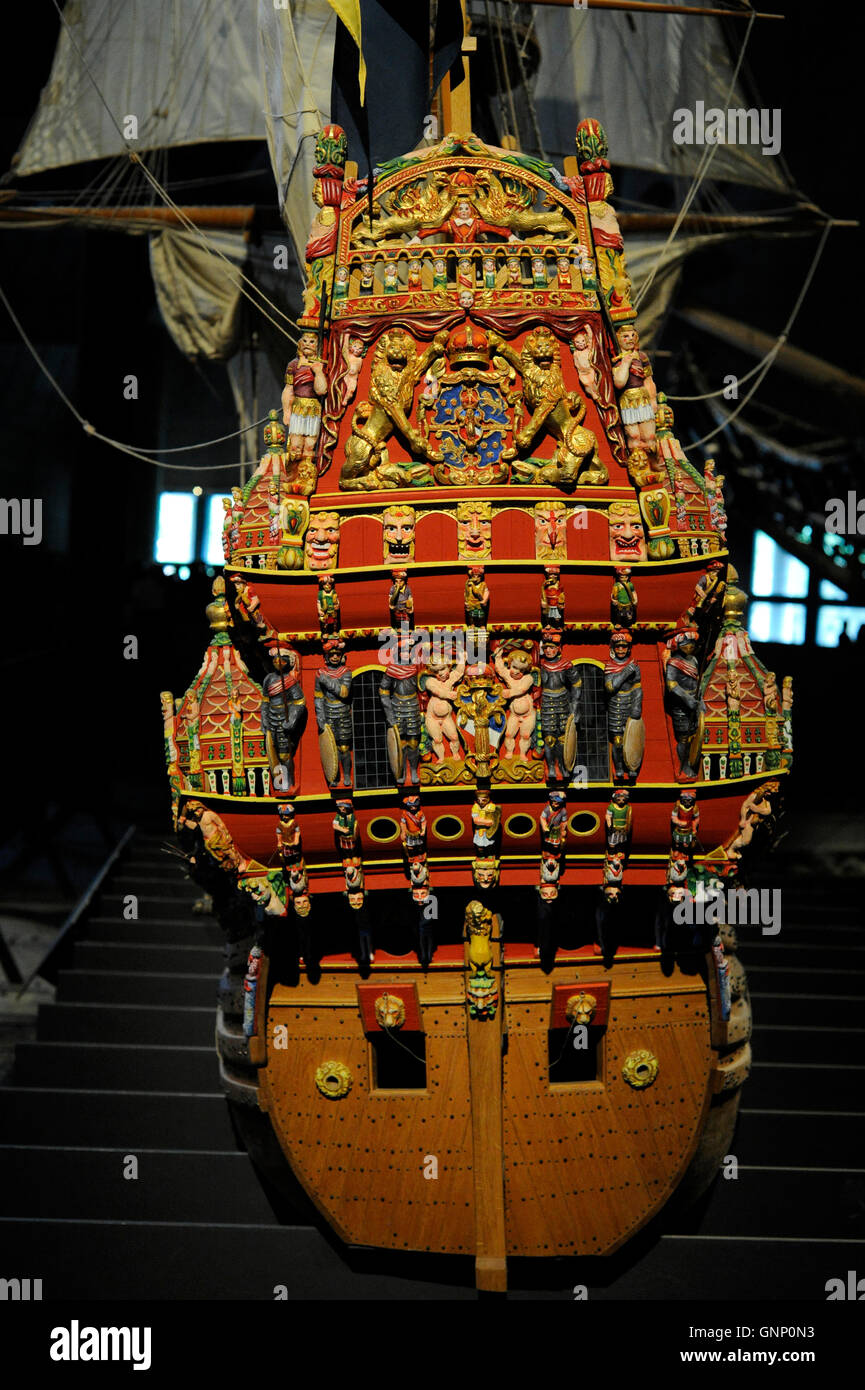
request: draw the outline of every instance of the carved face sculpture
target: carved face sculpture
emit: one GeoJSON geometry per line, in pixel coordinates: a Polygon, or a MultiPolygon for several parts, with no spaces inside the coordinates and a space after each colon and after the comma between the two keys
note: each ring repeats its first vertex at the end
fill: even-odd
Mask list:
{"type": "Polygon", "coordinates": [[[566,532],[567,510],[563,502],[540,502],[534,507],[535,547],[536,558],[542,560],[562,560],[566,558],[566,532]]]}
{"type": "Polygon", "coordinates": [[[646,544],[638,504],[634,501],[615,501],[610,503],[608,511],[611,559],[619,561],[639,561],[646,559],[646,544]]]}
{"type": "Polygon", "coordinates": [[[371,291],[374,285],[374,266],[370,263],[362,265],[361,272],[361,286],[364,290],[371,291]]]}
{"type": "Polygon", "coordinates": [[[374,1006],[374,1012],[377,1021],[382,1028],[399,1028],[405,1023],[406,1015],[404,1001],[398,997],[384,993],[375,999],[374,1006]]]}
{"type": "Polygon", "coordinates": [[[459,502],[456,512],[459,559],[472,560],[489,559],[491,555],[492,508],[490,502],[476,501],[459,502]]]}
{"type": "Polygon", "coordinates": [[[312,333],[305,333],[300,336],[297,346],[299,358],[311,361],[315,359],[318,355],[318,347],[316,335],[312,333]]]}
{"type": "Polygon", "coordinates": [[[508,281],[510,285],[521,285],[521,267],[519,258],[515,256],[507,258],[508,281]]]}
{"type": "Polygon", "coordinates": [[[434,271],[437,276],[444,276],[446,273],[446,260],[442,257],[436,257],[433,263],[434,271]]]}
{"type": "Polygon", "coordinates": [[[617,335],[618,342],[621,350],[625,352],[639,351],[639,338],[636,329],[631,325],[625,325],[618,330],[617,335]]]}
{"type": "Polygon", "coordinates": [[[386,287],[396,287],[398,276],[398,270],[395,262],[387,262],[384,267],[384,282],[386,287]]]}
{"type": "Polygon", "coordinates": [[[383,560],[387,566],[414,559],[416,516],[415,509],[408,505],[394,505],[387,508],[382,515],[383,539],[383,560]]]}
{"type": "Polygon", "coordinates": [[[473,880],[475,886],[481,889],[489,889],[497,886],[499,877],[499,867],[497,861],[493,858],[475,859],[472,866],[473,880]]]}
{"type": "Polygon", "coordinates": [[[597,999],[593,995],[583,992],[568,998],[565,1011],[567,1019],[573,1024],[585,1025],[589,1024],[594,1016],[597,1005],[597,999]]]}
{"type": "Polygon", "coordinates": [[[339,535],[339,514],[335,512],[319,512],[311,514],[309,527],[305,536],[304,556],[306,568],[312,571],[334,570],[337,564],[339,535]]]}

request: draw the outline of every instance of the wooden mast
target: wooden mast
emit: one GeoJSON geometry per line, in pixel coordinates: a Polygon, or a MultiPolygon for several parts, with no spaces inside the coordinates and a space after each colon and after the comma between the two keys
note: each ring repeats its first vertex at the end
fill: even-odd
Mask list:
{"type": "Polygon", "coordinates": [[[463,79],[458,86],[452,88],[449,73],[445,75],[441,85],[442,117],[445,131],[468,135],[472,130],[469,54],[477,50],[477,41],[470,33],[470,20],[467,14],[465,0],[461,0],[464,34],[461,47],[462,57],[463,79]]]}

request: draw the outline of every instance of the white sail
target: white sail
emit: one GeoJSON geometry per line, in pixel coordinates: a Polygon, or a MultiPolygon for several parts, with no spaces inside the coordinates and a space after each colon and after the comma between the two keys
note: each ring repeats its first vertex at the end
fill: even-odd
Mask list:
{"type": "Polygon", "coordinates": [[[331,88],[336,25],[336,15],[326,0],[292,0],[289,10],[276,10],[272,0],[258,0],[258,26],[268,145],[281,213],[302,262],[311,223],[316,210],[311,200],[315,135],[330,119],[331,88]]]}
{"type": "Polygon", "coordinates": [[[13,164],[18,175],[29,175],[61,166],[123,154],[127,147],[105,105],[122,128],[130,116],[137,122],[137,136],[130,147],[143,150],[200,142],[266,138],[257,44],[255,5],[227,5],[224,0],[68,0],[50,77],[13,164]]]}
{"type": "MultiPolygon", "coordinates": [[[[539,6],[534,10],[534,30],[542,55],[534,87],[534,99],[547,156],[556,162],[574,153],[574,131],[577,120],[595,116],[607,131],[612,167],[630,167],[692,177],[707,148],[702,144],[676,144],[673,139],[675,111],[695,111],[697,101],[706,109],[749,108],[738,84],[728,100],[733,68],[718,20],[706,17],[570,9],[539,6]]],[[[790,185],[777,156],[762,153],[759,145],[718,145],[712,160],[709,177],[783,190],[790,185]]],[[[742,20],[737,27],[737,40],[744,42],[747,24],[742,20]]]]}

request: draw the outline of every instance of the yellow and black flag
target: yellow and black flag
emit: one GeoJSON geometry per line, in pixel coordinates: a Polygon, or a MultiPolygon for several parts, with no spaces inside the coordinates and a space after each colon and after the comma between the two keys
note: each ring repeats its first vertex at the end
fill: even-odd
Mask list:
{"type": "Polygon", "coordinates": [[[362,176],[373,167],[413,148],[425,133],[425,120],[431,112],[433,98],[445,74],[451,71],[454,85],[462,80],[461,48],[464,28],[461,0],[438,0],[433,21],[430,0],[328,0],[339,19],[334,54],[331,119],[346,130],[350,150],[364,152],[368,169],[359,161],[362,176]]]}

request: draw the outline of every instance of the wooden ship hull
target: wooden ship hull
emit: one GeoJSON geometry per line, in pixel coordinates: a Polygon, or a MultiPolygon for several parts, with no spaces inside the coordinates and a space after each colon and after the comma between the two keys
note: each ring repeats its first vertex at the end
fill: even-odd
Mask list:
{"type": "Polygon", "coordinates": [[[207,611],[213,634],[198,676],[183,697],[162,696],[174,822],[194,875],[208,891],[230,941],[217,1036],[227,1094],[266,1116],[290,1168],[338,1236],[351,1245],[474,1256],[479,1287],[504,1289],[507,1257],[611,1253],[660,1210],[685,1177],[695,1193],[711,1179],[727,1149],[750,1060],[748,995],[732,926],[696,910],[703,893],[737,885],[743,856],[770,834],[791,760],[790,695],[758,661],[743,626],[744,596],[728,563],[721,482],[689,464],[638,344],[602,129],[584,120],[564,173],[456,134],[378,170],[372,191],[359,184],[336,126],[321,134],[315,219],[298,355],[288,367],[284,425],[274,411],[257,473],[226,502],[225,571],[207,611]]]}

